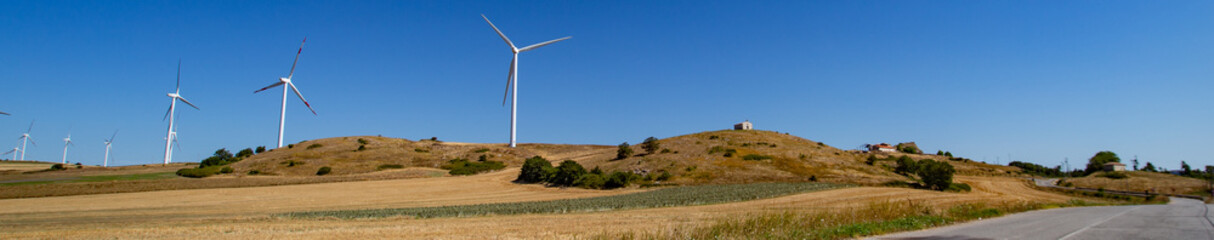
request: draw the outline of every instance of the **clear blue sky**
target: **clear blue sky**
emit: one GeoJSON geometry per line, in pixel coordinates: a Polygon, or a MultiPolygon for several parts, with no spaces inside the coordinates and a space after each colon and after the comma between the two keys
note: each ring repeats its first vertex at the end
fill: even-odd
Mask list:
{"type": "Polygon", "coordinates": [[[293,95],[288,105],[286,142],[354,135],[378,135],[415,139],[435,136],[445,141],[503,143],[508,140],[509,108],[500,106],[511,52],[479,15],[484,13],[520,46],[566,36],[574,38],[520,55],[519,142],[529,143],[616,144],[725,128],[749,118],[760,129],[786,132],[849,150],[865,143],[914,141],[930,152],[941,149],[980,161],[1007,163],[1009,159],[1056,166],[1066,157],[1078,168],[1097,151],[1112,150],[1128,161],[1132,156],[1175,170],[1182,159],[1195,166],[1214,164],[1208,151],[1214,131],[1211,94],[1214,84],[1214,1],[496,1],[484,2],[410,1],[0,1],[0,110],[14,114],[0,118],[0,149],[11,149],[32,119],[38,147],[31,147],[26,158],[58,162],[64,138],[70,131],[77,146],[70,150],[69,161],[100,165],[104,138],[120,129],[114,148],[117,165],[161,163],[166,123],[161,120],[173,90],[177,60],[182,59],[182,94],[203,109],[179,108],[179,138],[184,150],[176,152],[174,161],[198,161],[222,146],[231,149],[275,144],[281,91],[252,92],[286,75],[300,40],[308,38],[293,80],[319,113],[313,117],[293,95]]]}

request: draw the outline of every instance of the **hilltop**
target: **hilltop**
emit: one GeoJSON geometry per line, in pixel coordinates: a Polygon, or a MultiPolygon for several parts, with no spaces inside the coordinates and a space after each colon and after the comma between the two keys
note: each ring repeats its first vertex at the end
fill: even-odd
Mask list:
{"type": "MultiPolygon", "coordinates": [[[[503,162],[507,167],[520,167],[527,157],[541,156],[555,163],[566,160],[574,160],[589,169],[597,167],[605,171],[625,171],[644,174],[670,173],[674,177],[665,183],[682,184],[707,184],[785,181],[815,181],[873,184],[908,179],[892,172],[892,162],[879,162],[870,166],[864,162],[871,154],[854,151],[846,151],[821,143],[784,133],[758,130],[721,130],[690,134],[658,140],[660,148],[652,154],[646,153],[639,143],[632,146],[634,155],[621,159],[616,159],[617,146],[595,145],[521,144],[516,148],[510,148],[505,144],[488,144],[445,142],[433,140],[412,140],[372,136],[339,137],[305,141],[252,156],[231,165],[235,171],[227,176],[242,176],[253,170],[263,175],[294,176],[315,176],[318,169],[328,165],[332,170],[331,175],[357,175],[383,171],[397,171],[383,166],[435,169],[453,159],[479,160],[483,155],[486,160],[503,162]]],[[[948,162],[956,167],[961,175],[1007,176],[1018,172],[1016,168],[979,163],[966,160],[949,161],[947,157],[934,155],[908,154],[915,159],[931,159],[948,162]]],[[[881,157],[902,156],[902,153],[872,154],[881,157]]]]}

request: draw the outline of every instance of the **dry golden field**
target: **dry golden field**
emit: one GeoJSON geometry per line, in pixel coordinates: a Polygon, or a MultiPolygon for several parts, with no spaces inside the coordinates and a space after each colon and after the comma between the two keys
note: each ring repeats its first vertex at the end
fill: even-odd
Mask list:
{"type": "Polygon", "coordinates": [[[710,223],[719,218],[767,212],[798,211],[818,211],[859,205],[875,201],[921,201],[940,206],[970,202],[1034,201],[1041,202],[1063,202],[1071,197],[1034,190],[1023,179],[994,177],[958,177],[959,181],[968,183],[975,188],[972,193],[947,193],[899,188],[862,187],[809,193],[754,201],[712,205],[569,214],[546,214],[425,219],[394,218],[369,220],[293,219],[270,217],[274,213],[308,210],[380,208],[530,201],[598,196],[633,192],[638,190],[600,190],[564,189],[511,183],[517,172],[517,167],[509,170],[473,176],[331,183],[264,187],[187,190],[0,200],[0,238],[320,238],[433,238],[456,239],[515,238],[564,238],[622,231],[636,232],[665,231],[710,223]]]}
{"type": "Polygon", "coordinates": [[[1099,176],[1103,173],[1096,173],[1086,177],[1078,178],[1070,178],[1065,180],[1066,182],[1073,183],[1075,187],[1129,191],[1139,192],[1148,191],[1165,194],[1178,194],[1210,196],[1209,189],[1209,182],[1199,179],[1178,176],[1166,173],[1161,173],[1138,171],[1128,171],[1123,173],[1129,177],[1122,179],[1113,179],[1099,176]]]}

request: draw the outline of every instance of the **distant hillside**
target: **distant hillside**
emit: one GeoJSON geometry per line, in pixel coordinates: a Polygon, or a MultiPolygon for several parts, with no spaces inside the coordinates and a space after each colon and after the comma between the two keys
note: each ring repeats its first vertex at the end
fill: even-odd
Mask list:
{"type": "MultiPolygon", "coordinates": [[[[293,176],[313,176],[321,166],[332,167],[332,175],[347,175],[386,171],[379,166],[396,165],[408,167],[438,168],[449,160],[460,158],[476,161],[483,155],[489,160],[504,162],[509,167],[520,167],[525,158],[541,156],[556,164],[564,160],[573,160],[582,164],[587,170],[598,167],[606,171],[625,171],[657,174],[665,171],[673,176],[667,183],[686,184],[763,182],[770,181],[807,181],[812,178],[818,181],[875,184],[896,180],[910,180],[892,172],[893,162],[881,161],[869,166],[864,161],[871,155],[855,151],[845,151],[827,145],[784,133],[756,130],[721,130],[673,137],[659,140],[660,148],[653,154],[647,154],[639,142],[631,142],[634,155],[623,159],[616,159],[617,146],[542,144],[520,144],[518,148],[509,148],[504,144],[453,143],[427,140],[415,141],[403,139],[367,136],[341,137],[305,141],[256,155],[232,165],[235,169],[233,176],[244,175],[253,170],[266,175],[293,176]]],[[[914,159],[934,159],[948,162],[956,167],[959,175],[1008,175],[1020,171],[1013,167],[990,165],[969,161],[950,161],[944,156],[909,154],[914,159]]],[[[902,156],[902,152],[875,155],[882,158],[902,156]]]]}
{"type": "Polygon", "coordinates": [[[529,144],[520,144],[518,148],[509,148],[504,144],[488,144],[454,143],[427,140],[415,141],[404,139],[369,136],[355,136],[309,140],[255,155],[232,165],[236,174],[244,174],[254,169],[267,175],[304,176],[314,176],[320,167],[327,166],[332,168],[332,175],[359,174],[380,171],[379,167],[385,165],[400,165],[406,167],[418,167],[437,168],[452,159],[461,158],[476,161],[482,155],[486,156],[487,160],[502,161],[509,167],[519,167],[526,158],[537,155],[563,159],[577,157],[577,153],[606,149],[608,146],[578,145],[529,144]],[[358,150],[361,145],[365,150],[358,150]],[[360,139],[367,144],[360,143],[360,139]]]}
{"type": "Polygon", "coordinates": [[[1075,187],[1116,190],[1137,192],[1150,191],[1157,193],[1170,194],[1181,194],[1210,196],[1208,185],[1209,183],[1200,179],[1178,176],[1166,173],[1162,173],[1138,171],[1125,171],[1126,178],[1115,179],[1115,178],[1104,177],[1104,173],[1095,173],[1085,177],[1079,178],[1070,178],[1064,180],[1071,184],[1075,187]]]}

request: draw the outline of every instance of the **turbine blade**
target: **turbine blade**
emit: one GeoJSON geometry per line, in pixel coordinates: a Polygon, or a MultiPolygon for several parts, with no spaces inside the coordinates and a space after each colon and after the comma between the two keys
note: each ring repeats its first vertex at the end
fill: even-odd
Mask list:
{"type": "Polygon", "coordinates": [[[310,111],[315,115],[317,115],[317,113],[310,106],[310,105],[302,95],[295,85],[292,83],[288,83],[289,86],[294,92],[301,100],[310,111]]]}
{"type": "Polygon", "coordinates": [[[168,109],[167,108],[166,113],[162,120],[163,121],[167,120],[167,118],[172,111],[173,106],[171,104],[168,109]]]}
{"type": "Polygon", "coordinates": [[[28,134],[29,133],[32,131],[32,126],[34,125],[34,121],[31,121],[31,123],[27,129],[26,133],[28,134]]]}
{"type": "Polygon", "coordinates": [[[503,97],[503,101],[502,104],[504,107],[510,94],[510,90],[512,86],[512,82],[514,75],[515,66],[517,58],[517,54],[516,53],[512,59],[508,73],[508,78],[506,84],[505,93],[503,97]]]}
{"type": "Polygon", "coordinates": [[[280,81],[265,87],[255,91],[253,92],[256,93],[284,84],[286,82],[280,81]]]}
{"type": "Polygon", "coordinates": [[[114,138],[115,138],[118,131],[116,130],[112,135],[112,137],[111,138],[106,141],[108,142],[113,142],[114,138]]]}
{"type": "Polygon", "coordinates": [[[522,52],[531,50],[547,45],[557,42],[569,39],[572,37],[570,36],[566,36],[568,37],[565,37],[548,41],[532,45],[519,49],[518,52],[522,52]]]}
{"type": "Polygon", "coordinates": [[[511,40],[510,40],[490,21],[482,14],[482,16],[484,19],[495,31],[508,45],[513,50],[517,49],[511,40]]]}
{"type": "Polygon", "coordinates": [[[27,137],[27,138],[32,145],[37,146],[37,145],[33,138],[32,139],[32,135],[31,137],[27,137]]]}
{"type": "Polygon", "coordinates": [[[176,146],[178,150],[183,151],[184,151],[180,146],[180,145],[177,139],[176,134],[174,134],[173,142],[175,146],[176,146]]]}
{"type": "Polygon", "coordinates": [[[10,115],[11,117],[11,114],[4,112],[0,112],[0,114],[5,115],[10,115]]]}
{"type": "Polygon", "coordinates": [[[301,43],[301,47],[300,45],[298,52],[297,50],[297,55],[294,61],[291,69],[287,78],[287,79],[291,79],[293,75],[293,72],[295,68],[302,50],[304,43],[306,43],[306,36],[301,43]]]}
{"type": "Polygon", "coordinates": [[[191,103],[183,97],[180,97],[180,96],[176,98],[179,99],[190,106],[195,108],[199,110],[201,109],[191,103]]]}
{"type": "Polygon", "coordinates": [[[180,82],[181,64],[181,59],[179,59],[179,63],[178,67],[177,74],[176,88],[179,93],[180,86],[180,82]]]}

